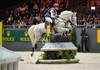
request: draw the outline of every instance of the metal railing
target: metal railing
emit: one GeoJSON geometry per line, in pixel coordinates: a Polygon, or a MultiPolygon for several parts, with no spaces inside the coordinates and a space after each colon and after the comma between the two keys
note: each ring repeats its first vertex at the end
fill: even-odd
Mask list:
{"type": "MultiPolygon", "coordinates": [[[[18,26],[14,25],[3,25],[3,28],[7,29],[8,28],[18,29],[17,28],[19,29],[18,26]]],[[[91,28],[95,26],[93,25],[78,25],[75,27],[82,28],[86,26],[89,28],[91,28]]],[[[21,30],[21,28],[24,29],[25,28],[26,29],[30,27],[32,25],[28,25],[26,26],[20,27],[21,30]]],[[[98,26],[97,24],[96,26],[98,26]]]]}
{"type": "MultiPolygon", "coordinates": [[[[75,27],[80,28],[86,27],[89,28],[95,28],[93,27],[97,28],[95,27],[100,27],[100,24],[96,24],[98,25],[78,25],[75,27]]],[[[8,29],[6,28],[10,29],[8,28],[17,29],[18,28],[19,30],[18,26],[14,25],[3,25],[3,28],[8,29]]],[[[26,26],[20,27],[20,29],[27,29],[32,25],[28,25],[26,26]]]]}
{"type": "MultiPolygon", "coordinates": [[[[3,25],[4,30],[5,29],[10,28],[17,29],[18,28],[19,30],[19,27],[15,25],[3,25]]],[[[25,28],[26,29],[30,27],[32,25],[28,25],[26,26],[20,27],[20,29],[23,28],[24,29],[25,28]]]]}

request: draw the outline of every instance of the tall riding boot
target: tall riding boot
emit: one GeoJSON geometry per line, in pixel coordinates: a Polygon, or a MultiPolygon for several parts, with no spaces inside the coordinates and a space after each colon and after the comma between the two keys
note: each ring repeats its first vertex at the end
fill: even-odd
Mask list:
{"type": "Polygon", "coordinates": [[[51,29],[52,34],[53,34],[57,33],[55,32],[55,28],[53,26],[51,29]]]}

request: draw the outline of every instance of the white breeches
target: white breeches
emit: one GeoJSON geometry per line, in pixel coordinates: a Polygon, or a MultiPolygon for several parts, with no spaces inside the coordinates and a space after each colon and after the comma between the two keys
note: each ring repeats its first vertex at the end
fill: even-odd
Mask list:
{"type": "Polygon", "coordinates": [[[45,17],[45,21],[52,23],[54,21],[49,17],[45,17]]]}

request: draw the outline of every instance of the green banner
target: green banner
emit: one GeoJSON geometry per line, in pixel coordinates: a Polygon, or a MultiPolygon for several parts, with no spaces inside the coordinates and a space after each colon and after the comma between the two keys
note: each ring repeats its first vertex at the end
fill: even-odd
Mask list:
{"type": "Polygon", "coordinates": [[[28,35],[27,29],[4,29],[3,40],[5,42],[29,42],[30,40],[29,36],[28,35]]]}

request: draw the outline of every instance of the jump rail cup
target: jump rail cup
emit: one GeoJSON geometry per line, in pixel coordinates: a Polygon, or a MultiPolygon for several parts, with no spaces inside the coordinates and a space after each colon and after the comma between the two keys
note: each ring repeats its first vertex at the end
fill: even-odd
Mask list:
{"type": "Polygon", "coordinates": [[[18,70],[18,61],[20,60],[20,56],[14,53],[14,52],[7,49],[3,47],[2,46],[2,21],[0,21],[0,70],[18,70]]]}

